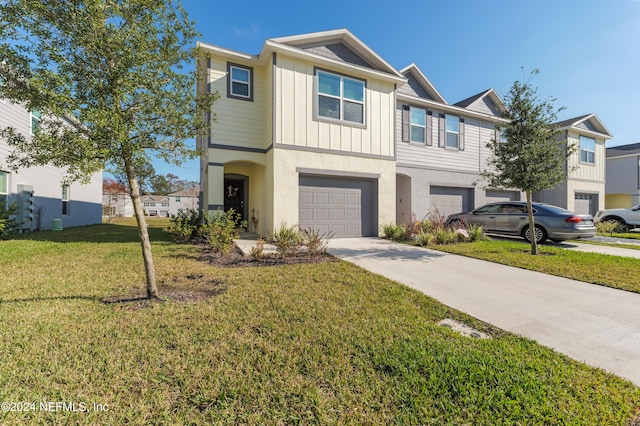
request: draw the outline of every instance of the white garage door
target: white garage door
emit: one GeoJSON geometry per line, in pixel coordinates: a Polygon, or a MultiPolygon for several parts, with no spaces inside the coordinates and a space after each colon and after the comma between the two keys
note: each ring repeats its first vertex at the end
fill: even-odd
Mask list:
{"type": "Polygon", "coordinates": [[[597,195],[591,194],[575,193],[574,213],[581,214],[589,214],[593,215],[597,212],[596,205],[597,195]]]}
{"type": "Polygon", "coordinates": [[[335,237],[350,237],[377,236],[377,182],[373,179],[360,179],[354,178],[301,175],[299,181],[299,227],[311,227],[322,232],[332,232],[335,237]]]}
{"type": "Polygon", "coordinates": [[[472,209],[472,189],[451,187],[431,186],[430,191],[430,200],[431,208],[430,213],[441,215],[445,217],[451,214],[468,211],[472,209]]]}
{"type": "Polygon", "coordinates": [[[486,190],[486,203],[498,202],[509,201],[520,201],[520,193],[517,191],[495,190],[486,190]]]}

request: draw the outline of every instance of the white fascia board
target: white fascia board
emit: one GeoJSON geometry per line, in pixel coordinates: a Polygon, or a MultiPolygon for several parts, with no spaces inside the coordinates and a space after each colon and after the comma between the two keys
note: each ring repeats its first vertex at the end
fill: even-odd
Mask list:
{"type": "Polygon", "coordinates": [[[281,53],[310,62],[315,64],[327,66],[347,73],[370,76],[380,80],[391,82],[397,84],[404,84],[408,80],[402,76],[383,72],[347,63],[342,61],[336,60],[308,52],[304,50],[290,46],[275,42],[272,40],[267,40],[259,57],[266,57],[269,52],[281,53]]]}
{"type": "Polygon", "coordinates": [[[260,56],[253,55],[213,45],[201,42],[197,42],[197,47],[202,48],[213,53],[217,56],[223,57],[240,62],[261,62],[262,60],[260,56]]]}
{"type": "Polygon", "coordinates": [[[631,153],[620,155],[612,156],[608,156],[607,155],[606,160],[615,160],[629,158],[638,158],[636,157],[640,156],[640,152],[635,152],[637,153],[631,153]]]}
{"type": "Polygon", "coordinates": [[[423,106],[423,107],[441,111],[446,113],[448,112],[460,116],[477,118],[492,122],[505,124],[509,122],[509,120],[473,111],[460,107],[444,104],[434,101],[402,94],[398,94],[397,97],[399,101],[405,101],[415,105],[423,106]]]}
{"type": "Polygon", "coordinates": [[[604,139],[605,141],[613,137],[611,134],[592,131],[575,127],[573,126],[566,126],[556,129],[558,131],[565,131],[565,130],[576,133],[582,135],[599,139],[604,139]]]}
{"type": "Polygon", "coordinates": [[[418,79],[421,80],[423,85],[425,89],[431,89],[437,97],[439,101],[446,104],[446,100],[444,98],[426,76],[418,66],[414,62],[399,71],[403,76],[407,72],[411,70],[415,70],[419,75],[418,79]]]}

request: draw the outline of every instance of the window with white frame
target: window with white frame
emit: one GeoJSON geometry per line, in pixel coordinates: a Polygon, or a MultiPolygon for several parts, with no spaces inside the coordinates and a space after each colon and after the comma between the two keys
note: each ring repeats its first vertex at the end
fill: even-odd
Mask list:
{"type": "Polygon", "coordinates": [[[317,113],[318,117],[347,122],[360,124],[364,124],[365,81],[323,71],[317,70],[317,113]]]}
{"type": "Polygon", "coordinates": [[[446,125],[446,134],[445,139],[446,141],[445,146],[451,148],[459,148],[459,139],[460,121],[458,117],[450,115],[446,115],[445,119],[446,125]]]}
{"type": "Polygon", "coordinates": [[[410,141],[413,142],[426,143],[426,110],[421,108],[410,107],[410,141]]]}
{"type": "Polygon", "coordinates": [[[8,179],[9,175],[7,172],[1,171],[0,172],[0,203],[4,203],[6,208],[6,206],[8,195],[8,179]]]}
{"type": "Polygon", "coordinates": [[[236,99],[252,101],[253,99],[253,68],[230,63],[228,63],[227,66],[228,75],[227,86],[227,91],[228,97],[236,99]]]}
{"type": "Polygon", "coordinates": [[[69,200],[69,186],[67,185],[63,185],[62,188],[62,215],[70,215],[69,200]]]}
{"type": "Polygon", "coordinates": [[[595,164],[595,139],[583,136],[580,136],[580,162],[585,163],[591,164],[595,164]]]}
{"type": "Polygon", "coordinates": [[[33,135],[37,132],[40,127],[41,121],[41,113],[40,111],[34,110],[35,111],[31,111],[31,121],[30,126],[32,136],[33,135]]]}

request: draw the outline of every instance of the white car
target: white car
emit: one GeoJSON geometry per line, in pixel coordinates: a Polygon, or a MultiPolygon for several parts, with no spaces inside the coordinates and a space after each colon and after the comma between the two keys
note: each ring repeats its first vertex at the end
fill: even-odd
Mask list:
{"type": "Polygon", "coordinates": [[[640,205],[637,205],[629,209],[607,209],[598,211],[594,218],[595,223],[602,222],[616,222],[622,230],[629,230],[640,226],[640,205]]]}

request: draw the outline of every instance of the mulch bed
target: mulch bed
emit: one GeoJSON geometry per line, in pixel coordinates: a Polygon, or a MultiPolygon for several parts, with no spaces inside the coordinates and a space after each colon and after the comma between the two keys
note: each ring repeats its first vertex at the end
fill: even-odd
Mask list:
{"type": "Polygon", "coordinates": [[[201,259],[216,267],[256,267],[299,264],[314,264],[337,261],[338,259],[328,254],[324,254],[317,256],[310,256],[304,253],[291,255],[285,257],[275,254],[271,254],[265,255],[261,258],[255,258],[251,256],[243,256],[242,252],[236,247],[224,256],[212,250],[207,245],[201,245],[201,259]]]}

